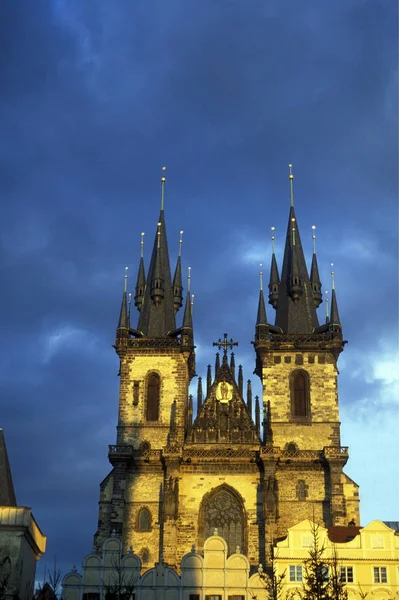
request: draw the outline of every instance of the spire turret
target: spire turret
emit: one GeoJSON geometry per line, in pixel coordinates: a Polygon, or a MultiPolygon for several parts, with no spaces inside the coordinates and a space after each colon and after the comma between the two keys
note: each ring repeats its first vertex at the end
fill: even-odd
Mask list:
{"type": "Polygon", "coordinates": [[[212,379],[211,366],[210,363],[207,367],[207,378],[206,387],[206,391],[207,397],[209,393],[212,385],[212,379]]]}
{"type": "Polygon", "coordinates": [[[199,377],[198,379],[197,392],[197,416],[201,408],[203,400],[202,378],[203,377],[199,377]]]}
{"type": "Polygon", "coordinates": [[[243,370],[242,365],[239,365],[238,372],[238,386],[241,397],[243,397],[243,370]]]}
{"type": "Polygon", "coordinates": [[[8,506],[13,507],[17,506],[15,493],[13,484],[11,471],[9,462],[7,452],[3,429],[0,429],[0,479],[1,483],[0,488],[0,506],[8,506]]]}
{"type": "Polygon", "coordinates": [[[235,379],[235,357],[234,352],[232,352],[230,358],[230,368],[234,381],[235,379]]]}
{"type": "Polygon", "coordinates": [[[311,333],[318,325],[316,309],[314,302],[312,286],[310,281],[304,256],[294,206],[292,165],[290,165],[289,179],[290,183],[290,207],[282,271],[276,310],[276,326],[280,327],[284,333],[300,333],[304,334],[311,333]]]}
{"type": "Polygon", "coordinates": [[[187,346],[194,347],[194,334],[193,329],[192,308],[191,285],[191,266],[188,269],[188,278],[187,293],[182,326],[182,345],[187,346]]]}
{"type": "MultiPolygon", "coordinates": [[[[334,271],[331,271],[332,283],[331,303],[330,310],[330,317],[329,322],[330,328],[336,328],[341,329],[342,327],[340,321],[337,301],[335,289],[335,275],[334,271]]],[[[333,263],[331,265],[333,268],[333,263]]]]}
{"type": "Polygon", "coordinates": [[[310,274],[310,280],[312,287],[313,297],[313,301],[316,308],[321,304],[322,300],[322,294],[321,290],[322,286],[320,279],[317,260],[316,253],[316,236],[315,234],[316,226],[313,225],[312,228],[313,232],[312,236],[313,246],[313,250],[311,267],[310,274]]]}
{"type": "Polygon", "coordinates": [[[247,383],[247,405],[249,413],[251,416],[252,418],[252,385],[251,380],[248,380],[247,383]]]}
{"type": "Polygon", "coordinates": [[[182,305],[183,301],[182,271],[181,270],[181,252],[183,239],[182,238],[183,234],[183,230],[180,231],[179,247],[178,256],[173,281],[173,286],[174,306],[175,312],[176,314],[182,305]]]}
{"type": "Polygon", "coordinates": [[[256,324],[255,331],[255,339],[261,339],[263,335],[267,335],[269,328],[267,321],[265,302],[264,298],[263,285],[263,278],[262,263],[260,266],[261,269],[259,273],[260,279],[260,285],[258,305],[256,324]]]}
{"type": "Polygon", "coordinates": [[[274,232],[276,227],[271,227],[272,233],[272,238],[271,236],[272,244],[272,253],[270,273],[269,286],[269,303],[276,309],[279,294],[280,280],[277,263],[275,255],[275,236],[274,232]]]}
{"type": "Polygon", "coordinates": [[[215,377],[217,377],[218,372],[220,368],[220,356],[218,352],[216,353],[215,362],[215,377]]]}
{"type": "Polygon", "coordinates": [[[165,222],[164,207],[165,184],[166,180],[163,167],[161,181],[161,209],[157,227],[157,231],[147,277],[147,284],[145,287],[144,298],[142,303],[138,325],[138,329],[145,337],[154,338],[160,338],[165,337],[171,332],[176,330],[174,298],[170,269],[169,257],[165,222]]]}
{"type": "Polygon", "coordinates": [[[255,421],[256,429],[258,433],[259,436],[260,434],[260,409],[259,396],[255,396],[255,421]]]}
{"type": "Polygon", "coordinates": [[[135,305],[140,312],[143,304],[146,285],[145,271],[144,262],[144,232],[141,233],[140,252],[140,259],[134,299],[135,305]]]}
{"type": "Polygon", "coordinates": [[[128,277],[127,273],[128,267],[125,267],[124,288],[118,324],[116,336],[117,338],[126,337],[130,336],[129,332],[130,326],[129,319],[128,300],[127,287],[128,277]]]}

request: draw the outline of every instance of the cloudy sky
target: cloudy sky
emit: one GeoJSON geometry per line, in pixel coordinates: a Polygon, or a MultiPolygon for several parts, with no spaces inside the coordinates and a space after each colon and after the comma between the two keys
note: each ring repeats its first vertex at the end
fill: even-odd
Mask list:
{"type": "Polygon", "coordinates": [[[108,471],[107,446],[115,441],[118,389],[118,360],[112,348],[125,265],[135,278],[141,230],[146,232],[147,252],[152,243],[158,215],[160,167],[167,164],[166,219],[172,262],[176,259],[179,229],[184,229],[183,262],[192,267],[198,374],[213,360],[212,342],[226,331],[240,342],[236,357],[250,378],[254,367],[253,337],[257,303],[259,263],[270,264],[270,226],[276,227],[276,251],[280,259],[288,212],[288,162],[294,164],[296,208],[303,244],[310,259],[312,225],[317,225],[317,247],[324,290],[330,287],[330,262],[335,264],[337,294],[347,347],[339,362],[342,443],[351,447],[346,472],[360,484],[362,525],[373,519],[398,520],[397,416],[399,379],[397,344],[397,7],[395,1],[337,0],[330,2],[287,0],[168,0],[97,0],[6,0],[0,3],[0,164],[1,208],[0,231],[1,304],[0,425],[5,431],[18,502],[31,507],[48,540],[48,553],[38,566],[39,578],[55,553],[63,573],[90,551],[97,522],[98,485],[108,471]]]}

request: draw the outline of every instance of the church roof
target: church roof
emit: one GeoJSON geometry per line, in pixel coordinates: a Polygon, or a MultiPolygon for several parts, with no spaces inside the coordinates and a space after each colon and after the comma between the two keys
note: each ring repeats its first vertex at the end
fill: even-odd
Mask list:
{"type": "Polygon", "coordinates": [[[10,466],[8,458],[5,440],[3,430],[0,428],[0,506],[17,506],[14,488],[12,478],[10,466]]]}

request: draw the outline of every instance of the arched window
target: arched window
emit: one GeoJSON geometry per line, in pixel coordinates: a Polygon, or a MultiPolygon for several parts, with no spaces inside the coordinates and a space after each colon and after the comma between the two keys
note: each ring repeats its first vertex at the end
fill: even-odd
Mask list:
{"type": "Polygon", "coordinates": [[[294,418],[309,418],[309,391],[308,378],[306,372],[298,372],[293,375],[291,382],[291,413],[294,418]]]}
{"type": "Polygon", "coordinates": [[[145,508],[141,508],[138,514],[137,523],[137,529],[140,531],[150,531],[151,529],[151,523],[152,519],[150,511],[147,508],[143,507],[145,508]]]}
{"type": "Polygon", "coordinates": [[[148,378],[147,385],[147,394],[146,417],[146,421],[158,421],[159,417],[160,393],[160,379],[159,375],[155,373],[151,373],[148,378]]]}
{"type": "Polygon", "coordinates": [[[205,540],[214,534],[215,530],[227,542],[229,555],[235,553],[239,546],[241,553],[245,553],[244,522],[245,524],[244,511],[241,500],[234,492],[222,487],[215,491],[215,492],[204,498],[201,507],[199,519],[199,545],[202,546],[205,540]]]}

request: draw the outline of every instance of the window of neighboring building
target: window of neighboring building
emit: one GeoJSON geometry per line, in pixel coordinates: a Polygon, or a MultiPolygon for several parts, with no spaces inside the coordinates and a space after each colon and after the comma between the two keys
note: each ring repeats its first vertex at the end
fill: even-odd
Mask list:
{"type": "Polygon", "coordinates": [[[302,566],[296,565],[290,565],[289,569],[289,573],[290,581],[293,582],[302,582],[302,566]]]}
{"type": "Polygon", "coordinates": [[[137,529],[140,531],[150,531],[151,529],[151,522],[152,520],[150,511],[146,508],[145,507],[140,509],[138,516],[137,523],[137,529]]]}
{"type": "Polygon", "coordinates": [[[189,594],[189,600],[200,600],[200,594],[189,594]]]}
{"type": "Polygon", "coordinates": [[[222,596],[220,595],[206,595],[205,598],[207,600],[222,600],[222,596]]]}
{"type": "Polygon", "coordinates": [[[146,416],[146,421],[158,421],[159,417],[160,393],[160,376],[156,373],[151,373],[148,378],[147,383],[147,393],[146,416]]]}
{"type": "Polygon", "coordinates": [[[383,549],[384,547],[384,540],[383,536],[377,535],[373,535],[371,538],[371,547],[374,549],[383,549]]]}
{"type": "Polygon", "coordinates": [[[309,418],[309,389],[307,372],[295,372],[291,381],[291,411],[294,418],[309,418]]]}
{"type": "Polygon", "coordinates": [[[354,582],[353,573],[353,567],[350,566],[346,567],[345,566],[340,568],[340,578],[342,582],[347,583],[352,583],[354,582]]]}
{"type": "Polygon", "coordinates": [[[245,597],[242,595],[229,595],[228,598],[228,600],[245,600],[245,597]]]}
{"type": "Polygon", "coordinates": [[[387,568],[385,567],[373,567],[374,579],[374,583],[387,583],[387,568]]]}
{"type": "Polygon", "coordinates": [[[302,538],[302,547],[307,548],[312,547],[314,542],[314,537],[311,535],[304,535],[302,538]]]}

